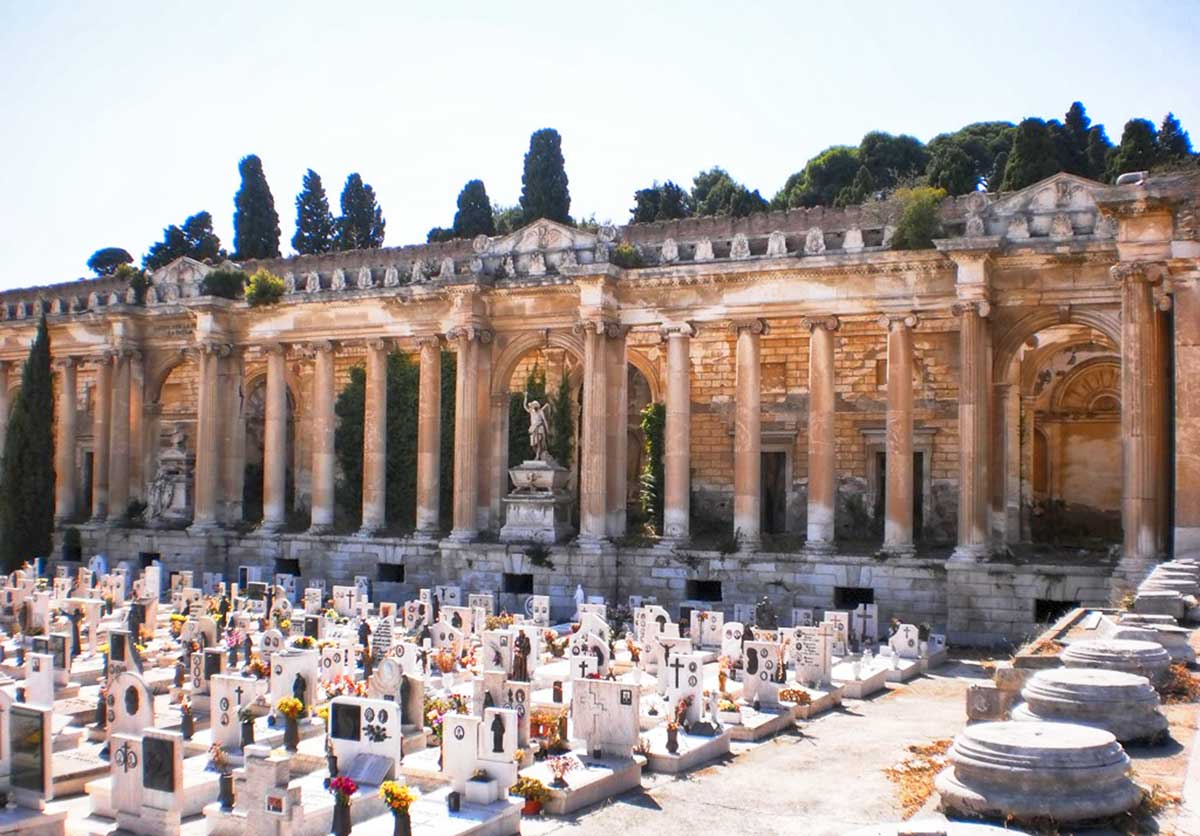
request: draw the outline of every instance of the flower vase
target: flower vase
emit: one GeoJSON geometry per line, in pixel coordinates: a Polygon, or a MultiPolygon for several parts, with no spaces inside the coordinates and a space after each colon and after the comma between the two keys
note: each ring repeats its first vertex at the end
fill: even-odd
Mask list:
{"type": "Polygon", "coordinates": [[[195,726],[195,721],[194,716],[190,713],[182,714],[181,727],[182,736],[185,741],[189,741],[193,738],[195,726]]]}
{"type": "Polygon", "coordinates": [[[219,799],[220,806],[223,811],[228,811],[232,809],[234,805],[234,776],[230,773],[222,773],[219,777],[219,799]]]}
{"type": "Polygon", "coordinates": [[[668,753],[673,755],[677,753],[679,748],[678,737],[678,727],[667,726],[667,739],[666,746],[668,753]]]}
{"type": "Polygon", "coordinates": [[[527,798],[522,808],[522,814],[528,816],[534,816],[539,814],[542,807],[542,802],[527,798]]]}
{"type": "Polygon", "coordinates": [[[412,832],[410,812],[407,810],[393,812],[394,819],[393,836],[411,836],[412,832]]]}
{"type": "Polygon", "coordinates": [[[349,798],[340,794],[336,796],[332,825],[332,831],[333,836],[348,836],[351,832],[352,824],[349,798]]]}
{"type": "Polygon", "coordinates": [[[338,757],[331,752],[326,755],[328,775],[330,779],[338,777],[338,757]]]}
{"type": "Polygon", "coordinates": [[[254,744],[255,740],[254,725],[253,720],[244,720],[241,725],[241,743],[243,749],[248,746],[254,744]]]}
{"type": "Polygon", "coordinates": [[[284,741],[285,749],[289,752],[296,752],[299,744],[300,737],[297,717],[289,716],[285,718],[284,741]]]}
{"type": "Polygon", "coordinates": [[[101,729],[105,729],[107,725],[107,705],[104,697],[102,694],[98,696],[94,714],[94,722],[97,728],[101,729]]]}

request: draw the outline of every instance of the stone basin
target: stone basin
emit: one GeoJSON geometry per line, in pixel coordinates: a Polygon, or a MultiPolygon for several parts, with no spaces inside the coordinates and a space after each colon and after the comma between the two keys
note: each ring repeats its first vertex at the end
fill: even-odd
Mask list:
{"type": "Polygon", "coordinates": [[[1142,793],[1128,777],[1129,758],[1110,731],[1069,723],[1006,721],[974,724],[961,731],[950,751],[951,765],[935,779],[943,809],[955,814],[1021,821],[1049,818],[1058,822],[1092,821],[1125,812],[1138,804],[1142,793]]]}

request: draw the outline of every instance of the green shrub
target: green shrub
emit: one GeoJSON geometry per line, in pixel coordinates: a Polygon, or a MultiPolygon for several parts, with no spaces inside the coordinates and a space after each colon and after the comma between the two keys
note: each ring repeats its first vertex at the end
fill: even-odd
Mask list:
{"type": "Polygon", "coordinates": [[[237,299],[242,292],[248,280],[247,275],[241,270],[218,269],[207,274],[202,281],[200,287],[200,295],[205,296],[212,296],[230,299],[237,299]]]}
{"type": "Polygon", "coordinates": [[[146,291],[151,283],[146,271],[135,267],[129,264],[120,264],[112,274],[119,279],[125,280],[135,293],[134,304],[139,305],[144,305],[146,291]]]}
{"type": "Polygon", "coordinates": [[[892,248],[898,250],[915,250],[930,249],[934,248],[933,239],[941,235],[941,225],[939,217],[940,206],[947,193],[943,189],[928,187],[897,189],[894,195],[901,207],[901,212],[891,244],[892,248]]]}
{"type": "Polygon", "coordinates": [[[641,267],[643,263],[640,251],[634,246],[627,242],[622,242],[613,249],[610,255],[610,262],[622,268],[634,268],[641,267]]]}
{"type": "Polygon", "coordinates": [[[251,307],[273,305],[281,299],[285,290],[285,284],[282,278],[273,274],[264,268],[260,268],[247,280],[245,298],[251,307]]]}
{"type": "Polygon", "coordinates": [[[650,527],[657,531],[661,531],[664,493],[664,455],[665,405],[661,403],[650,403],[641,412],[641,426],[645,435],[644,447],[645,455],[645,464],[639,478],[639,498],[641,511],[650,527]]]}

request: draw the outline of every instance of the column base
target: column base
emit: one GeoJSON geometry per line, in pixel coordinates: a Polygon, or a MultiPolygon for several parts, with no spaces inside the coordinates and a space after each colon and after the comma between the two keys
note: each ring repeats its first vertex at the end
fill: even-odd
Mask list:
{"type": "Polygon", "coordinates": [[[577,550],[587,552],[597,552],[602,551],[607,547],[611,546],[611,541],[603,537],[588,536],[580,535],[575,540],[573,544],[577,550]]]}
{"type": "Polygon", "coordinates": [[[990,547],[985,544],[958,545],[949,559],[951,562],[964,563],[973,563],[985,561],[990,553],[990,547]]]}
{"type": "Polygon", "coordinates": [[[312,524],[306,533],[310,535],[317,536],[327,535],[333,533],[333,526],[330,524],[312,524]]]}
{"type": "Polygon", "coordinates": [[[185,530],[191,535],[205,535],[219,529],[219,524],[215,521],[206,521],[194,522],[185,530]]]}
{"type": "Polygon", "coordinates": [[[436,529],[429,529],[425,530],[417,529],[410,536],[410,542],[420,545],[436,545],[440,540],[440,532],[436,529]]]}
{"type": "Polygon", "coordinates": [[[754,538],[739,538],[737,541],[737,553],[754,553],[760,551],[762,546],[762,539],[754,538]]]}
{"type": "Polygon", "coordinates": [[[364,526],[354,533],[353,537],[357,539],[372,539],[378,537],[382,533],[383,529],[381,526],[364,526]]]}
{"type": "Polygon", "coordinates": [[[1135,556],[1123,555],[1118,561],[1113,570],[1113,578],[1124,582],[1131,589],[1135,589],[1153,570],[1160,561],[1160,556],[1135,556]]]}
{"type": "Polygon", "coordinates": [[[272,521],[269,522],[264,520],[255,530],[256,533],[265,534],[274,534],[278,533],[283,529],[284,525],[282,522],[272,521]]]}
{"type": "Polygon", "coordinates": [[[808,556],[815,557],[824,557],[832,555],[836,552],[836,547],[834,542],[830,541],[806,541],[802,548],[803,553],[808,556]]]}
{"type": "Polygon", "coordinates": [[[911,544],[885,544],[876,553],[876,557],[894,557],[899,558],[915,556],[916,550],[915,545],[911,544]]]}
{"type": "Polygon", "coordinates": [[[472,529],[453,529],[447,537],[446,540],[452,543],[464,544],[473,542],[478,536],[478,530],[472,529]]]}

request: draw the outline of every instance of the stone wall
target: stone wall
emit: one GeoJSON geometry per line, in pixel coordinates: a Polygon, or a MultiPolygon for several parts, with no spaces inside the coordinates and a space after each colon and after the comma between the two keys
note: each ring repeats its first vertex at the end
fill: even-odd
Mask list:
{"type": "Polygon", "coordinates": [[[140,553],[157,554],[167,570],[219,571],[232,578],[240,566],[258,566],[266,577],[276,572],[277,560],[297,561],[303,578],[323,578],[328,586],[351,583],[357,574],[373,579],[376,599],[400,601],[415,597],[418,589],[441,583],[460,585],[465,591],[495,591],[500,608],[517,609],[523,605],[524,593],[508,591],[514,583],[531,582],[533,592],[550,595],[555,618],[570,618],[576,585],[613,603],[624,603],[630,595],[652,596],[674,613],[681,604],[721,609],[732,619],[735,604],[752,605],[767,595],[786,623],[790,607],[835,608],[844,590],[871,590],[884,622],[893,617],[947,631],[952,642],[969,645],[995,645],[1020,642],[1034,631],[1037,600],[1098,606],[1108,602],[1111,564],[960,564],[925,558],[879,560],[869,556],[835,555],[817,558],[797,553],[722,554],[709,551],[668,551],[650,548],[611,548],[599,553],[556,546],[545,563],[535,564],[519,546],[481,543],[466,545],[420,543],[409,540],[297,535],[272,536],[221,534],[194,536],[184,531],[158,531],[84,527],[82,531],[85,555],[104,552],[112,565],[127,559],[136,565],[140,553]],[[400,570],[404,581],[392,580],[400,570]]]}

